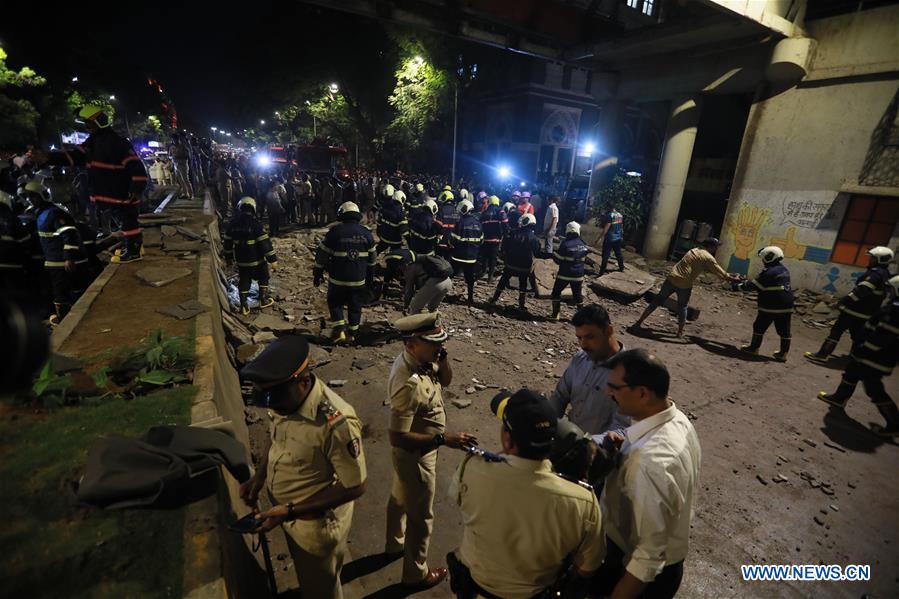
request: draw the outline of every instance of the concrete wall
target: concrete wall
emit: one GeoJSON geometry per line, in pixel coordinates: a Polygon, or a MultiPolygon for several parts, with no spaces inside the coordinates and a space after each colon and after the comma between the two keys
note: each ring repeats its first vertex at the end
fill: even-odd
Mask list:
{"type": "MultiPolygon", "coordinates": [[[[794,286],[843,294],[853,287],[859,268],[830,262],[830,256],[851,192],[899,197],[899,188],[865,188],[858,185],[866,158],[879,141],[878,126],[895,106],[899,77],[896,72],[899,5],[812,22],[808,31],[818,42],[818,49],[805,80],[792,89],[755,102],[749,115],[730,200],[718,258],[731,272],[755,273],[760,264],[755,251],[771,243],[783,247],[794,286]]],[[[890,241],[890,248],[899,245],[899,226],[890,241]]]]}

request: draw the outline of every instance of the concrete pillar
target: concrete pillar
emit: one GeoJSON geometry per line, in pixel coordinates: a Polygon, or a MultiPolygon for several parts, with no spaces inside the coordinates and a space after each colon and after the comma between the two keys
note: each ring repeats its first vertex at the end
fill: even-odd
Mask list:
{"type": "Polygon", "coordinates": [[[700,97],[677,98],[672,105],[672,110],[667,127],[657,180],[647,225],[647,232],[643,249],[644,256],[651,259],[664,259],[675,231],[685,185],[691,160],[700,114],[700,97]]]}
{"type": "Polygon", "coordinates": [[[608,182],[607,169],[616,166],[619,160],[620,141],[619,136],[621,121],[624,115],[625,105],[621,100],[610,98],[603,102],[596,150],[591,158],[591,175],[589,183],[587,197],[591,198],[597,194],[600,187],[608,182]]]}

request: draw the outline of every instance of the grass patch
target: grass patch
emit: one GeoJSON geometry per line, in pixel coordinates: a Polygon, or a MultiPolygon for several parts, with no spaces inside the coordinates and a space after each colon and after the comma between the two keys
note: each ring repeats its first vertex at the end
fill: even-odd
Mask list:
{"type": "Polygon", "coordinates": [[[0,582],[4,597],[181,597],[184,510],[107,512],[76,507],[70,485],[80,476],[89,447],[98,436],[112,432],[137,437],[153,426],[163,424],[188,424],[194,386],[168,387],[129,401],[114,397],[93,406],[68,407],[37,415],[19,413],[18,418],[9,413],[0,423],[0,479],[0,503],[7,511],[4,526],[0,528],[0,551],[3,555],[0,582]]]}

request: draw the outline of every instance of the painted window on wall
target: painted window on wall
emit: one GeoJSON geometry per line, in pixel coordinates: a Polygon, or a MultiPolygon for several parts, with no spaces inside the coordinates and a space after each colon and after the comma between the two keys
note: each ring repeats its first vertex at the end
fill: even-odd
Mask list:
{"type": "Polygon", "coordinates": [[[851,197],[831,257],[831,262],[865,267],[869,263],[865,252],[876,245],[888,246],[893,232],[899,219],[899,198],[856,195],[851,197]]]}

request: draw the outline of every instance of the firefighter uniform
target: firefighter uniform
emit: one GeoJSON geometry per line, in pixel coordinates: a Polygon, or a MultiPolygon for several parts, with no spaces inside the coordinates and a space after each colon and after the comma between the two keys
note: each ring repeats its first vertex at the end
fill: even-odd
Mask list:
{"type": "MultiPolygon", "coordinates": [[[[791,343],[791,317],[794,305],[794,297],[791,287],[789,270],[781,263],[782,258],[777,258],[774,262],[765,266],[755,279],[736,284],[735,288],[742,291],[757,291],[758,314],[753,324],[752,340],[749,345],[742,346],[741,350],[751,353],[757,353],[767,329],[773,323],[780,338],[780,350],[773,355],[779,361],[786,361],[791,343]]],[[[764,248],[759,254],[763,252],[771,248],[764,248]]]]}
{"type": "Polygon", "coordinates": [[[854,347],[860,343],[866,321],[872,317],[879,309],[885,297],[886,289],[886,283],[889,278],[889,271],[885,265],[876,264],[869,267],[867,271],[859,278],[855,287],[849,294],[840,300],[839,307],[840,314],[827,337],[817,353],[806,352],[805,357],[818,362],[826,361],[836,347],[843,333],[848,330],[854,347]]]}
{"type": "Polygon", "coordinates": [[[86,166],[88,170],[89,198],[100,210],[109,210],[116,221],[120,222],[126,246],[119,256],[114,257],[114,262],[126,262],[140,259],[142,237],[138,219],[142,194],[148,182],[147,172],[134,150],[129,140],[119,135],[107,126],[96,131],[81,146],[51,154],[50,159],[51,164],[66,166],[86,166]]]}
{"type": "Polygon", "coordinates": [[[366,286],[371,286],[376,257],[375,244],[370,231],[359,223],[361,216],[357,205],[347,202],[341,206],[338,215],[342,222],[330,229],[320,243],[316,251],[316,260],[314,272],[314,281],[316,285],[322,283],[324,271],[328,273],[329,279],[327,298],[333,329],[333,337],[336,342],[352,341],[360,327],[366,286]],[[346,319],[344,315],[344,307],[346,307],[346,319]],[[346,207],[352,204],[352,210],[346,207]]]}
{"type": "Polygon", "coordinates": [[[438,242],[437,249],[438,255],[447,260],[451,260],[452,256],[452,234],[459,222],[460,216],[455,204],[454,197],[451,191],[444,190],[438,198],[439,209],[435,219],[442,229],[442,234],[438,242]]]}
{"type": "Polygon", "coordinates": [[[44,258],[43,266],[50,279],[56,316],[51,322],[59,322],[69,311],[72,305],[84,289],[85,270],[88,261],[82,249],[81,242],[75,222],[71,215],[58,205],[50,203],[45,203],[37,209],[36,218],[37,229],[44,258]],[[74,262],[74,269],[66,270],[66,262],[74,262]]]}
{"type": "Polygon", "coordinates": [[[276,265],[277,259],[268,234],[255,216],[255,201],[251,198],[245,197],[240,200],[237,212],[228,225],[223,235],[224,249],[227,256],[236,262],[238,269],[238,285],[241,311],[245,314],[249,314],[248,300],[252,281],[256,280],[259,286],[259,307],[263,308],[273,305],[274,301],[269,294],[269,264],[276,265]]]}
{"type": "MultiPolygon", "coordinates": [[[[830,395],[822,391],[819,395],[819,399],[842,409],[849,400],[859,381],[863,383],[864,389],[886,421],[886,426],[876,428],[878,434],[892,437],[899,436],[899,409],[886,391],[882,379],[891,374],[899,356],[899,299],[893,299],[873,318],[864,325],[864,341],[856,345],[852,350],[850,362],[843,374],[841,382],[836,392],[830,395]]],[[[894,287],[899,287],[899,274],[890,281],[895,280],[894,287]]]]}
{"type": "MultiPolygon", "coordinates": [[[[347,489],[361,486],[366,480],[366,467],[362,444],[362,427],[353,407],[331,390],[319,379],[315,378],[312,388],[297,410],[289,414],[270,413],[271,425],[271,442],[265,474],[267,491],[273,505],[288,505],[288,510],[336,483],[347,489]]],[[[340,578],[353,511],[353,501],[318,513],[304,513],[283,523],[289,550],[294,562],[303,597],[331,599],[343,597],[340,578]]],[[[273,342],[256,358],[242,369],[241,378],[252,382],[264,391],[293,380],[307,370],[309,346],[305,339],[293,335],[280,338],[273,342]]]]}
{"type": "Polygon", "coordinates": [[[572,292],[574,303],[579,305],[583,302],[582,289],[585,269],[584,262],[589,250],[580,237],[580,224],[571,221],[566,227],[566,237],[560,244],[553,254],[554,261],[560,266],[554,284],[551,295],[553,312],[551,318],[556,320],[560,319],[561,301],[561,295],[563,290],[570,285],[572,292]]]}
{"type": "Polygon", "coordinates": [[[499,198],[495,196],[490,196],[486,208],[481,214],[481,225],[484,237],[481,247],[481,256],[488,279],[488,283],[492,283],[496,267],[499,252],[505,232],[508,226],[508,219],[505,213],[501,208],[499,198]]]}
{"type": "Polygon", "coordinates": [[[463,203],[463,211],[452,235],[452,261],[456,276],[461,272],[464,276],[467,288],[467,303],[470,308],[473,304],[473,294],[476,277],[476,270],[478,257],[484,236],[482,231],[480,219],[474,211],[471,202],[466,199],[463,203]]]}
{"type": "MultiPolygon", "coordinates": [[[[387,508],[386,553],[404,552],[402,582],[408,584],[417,584],[428,576],[427,553],[433,525],[433,503],[436,487],[436,470],[438,450],[436,445],[430,450],[412,451],[392,446],[393,480],[387,508]]],[[[388,381],[388,390],[391,412],[388,430],[403,433],[410,432],[435,436],[444,434],[446,417],[441,388],[435,363],[421,364],[405,349],[393,362],[388,381]]],[[[409,316],[397,320],[395,326],[404,335],[420,334],[439,343],[447,338],[436,312],[409,316]]]]}
{"type": "Polygon", "coordinates": [[[385,289],[391,281],[398,280],[406,281],[404,274],[406,266],[416,261],[416,253],[405,247],[396,247],[384,255],[383,281],[383,285],[385,289]]]}
{"type": "Polygon", "coordinates": [[[403,246],[407,235],[408,223],[402,203],[392,198],[384,201],[377,215],[377,232],[379,239],[377,246],[377,254],[389,249],[403,246]]]}
{"type": "Polygon", "coordinates": [[[408,247],[418,255],[434,255],[439,236],[442,232],[442,226],[435,221],[434,215],[426,204],[411,207],[408,218],[409,234],[407,239],[408,247]]]}
{"type": "Polygon", "coordinates": [[[13,209],[13,197],[0,190],[0,288],[6,292],[21,291],[27,284],[26,268],[29,262],[29,245],[31,241],[31,235],[15,213],[13,209]]]}
{"type": "Polygon", "coordinates": [[[505,265],[494,295],[489,303],[496,303],[512,277],[517,275],[519,283],[519,294],[518,305],[521,310],[525,309],[525,300],[528,280],[534,265],[534,259],[541,251],[541,244],[534,231],[534,221],[532,215],[526,215],[531,217],[532,222],[525,226],[521,226],[506,236],[502,244],[503,255],[505,265]]]}

